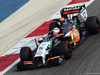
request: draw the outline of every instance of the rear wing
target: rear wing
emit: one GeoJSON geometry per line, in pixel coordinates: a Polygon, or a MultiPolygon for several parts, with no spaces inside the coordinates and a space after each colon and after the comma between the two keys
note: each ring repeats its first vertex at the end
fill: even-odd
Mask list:
{"type": "Polygon", "coordinates": [[[87,13],[86,9],[85,4],[84,5],[71,7],[67,7],[63,8],[60,12],[61,12],[61,16],[65,18],[72,19],[72,17],[77,15],[80,14],[83,19],[86,20],[87,18],[87,13]]]}

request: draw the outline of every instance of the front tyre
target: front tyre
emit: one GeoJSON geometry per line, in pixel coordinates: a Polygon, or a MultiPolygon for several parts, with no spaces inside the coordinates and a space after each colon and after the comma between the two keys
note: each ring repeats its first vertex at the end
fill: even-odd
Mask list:
{"type": "Polygon", "coordinates": [[[20,72],[21,71],[25,70],[24,66],[22,62],[20,62],[17,64],[17,68],[20,72]]]}
{"type": "Polygon", "coordinates": [[[88,32],[92,33],[90,34],[95,34],[100,32],[100,24],[99,19],[95,16],[91,16],[93,17],[88,17],[86,21],[86,25],[85,25],[88,32]]]}
{"type": "Polygon", "coordinates": [[[66,41],[64,41],[59,44],[60,52],[61,55],[64,55],[64,59],[66,60],[71,58],[72,56],[72,50],[69,46],[68,42],[66,41]]]}
{"type": "Polygon", "coordinates": [[[33,60],[32,52],[30,48],[28,47],[22,47],[20,51],[20,57],[21,61],[29,61],[33,60]]]}

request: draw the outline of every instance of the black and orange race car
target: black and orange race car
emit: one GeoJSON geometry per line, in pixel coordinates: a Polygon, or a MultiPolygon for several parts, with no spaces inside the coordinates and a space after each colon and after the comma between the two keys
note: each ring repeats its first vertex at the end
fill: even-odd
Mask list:
{"type": "Polygon", "coordinates": [[[21,70],[33,68],[37,68],[42,66],[43,67],[49,65],[58,65],[62,63],[64,59],[65,60],[70,59],[72,56],[72,52],[75,48],[78,45],[90,34],[96,34],[100,32],[100,23],[98,18],[94,16],[90,17],[87,17],[87,13],[86,10],[85,5],[80,5],[82,6],[78,6],[63,8],[60,13],[61,13],[61,18],[55,19],[52,20],[54,21],[50,23],[49,28],[49,32],[46,36],[42,36],[38,39],[38,43],[39,43],[38,45],[36,40],[37,49],[36,47],[34,50],[30,50],[32,49],[28,47],[22,47],[20,51],[20,57],[21,61],[19,62],[17,66],[18,70],[21,70]],[[78,15],[79,13],[82,17],[84,21],[82,22],[79,20],[78,15]]]}

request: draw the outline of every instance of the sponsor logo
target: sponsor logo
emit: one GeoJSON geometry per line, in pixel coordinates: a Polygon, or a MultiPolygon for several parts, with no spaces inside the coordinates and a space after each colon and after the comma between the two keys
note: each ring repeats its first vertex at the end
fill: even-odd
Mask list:
{"type": "Polygon", "coordinates": [[[41,44],[44,45],[46,44],[41,44]]]}
{"type": "Polygon", "coordinates": [[[80,8],[80,6],[78,6],[74,7],[64,8],[64,11],[68,11],[75,10],[79,10],[80,8]]]}
{"type": "Polygon", "coordinates": [[[42,56],[40,55],[44,53],[42,51],[39,51],[35,54],[42,56]]]}
{"type": "Polygon", "coordinates": [[[39,47],[39,50],[43,50],[43,47],[39,47]]]}
{"type": "Polygon", "coordinates": [[[88,18],[87,17],[85,12],[83,12],[84,19],[88,18]]]}
{"type": "Polygon", "coordinates": [[[79,37],[79,32],[75,33],[74,34],[74,39],[80,38],[79,37]]]}

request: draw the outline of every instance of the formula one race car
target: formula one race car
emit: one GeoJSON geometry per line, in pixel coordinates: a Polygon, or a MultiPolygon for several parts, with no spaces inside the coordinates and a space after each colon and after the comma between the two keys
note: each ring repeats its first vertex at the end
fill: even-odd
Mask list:
{"type": "Polygon", "coordinates": [[[58,65],[62,63],[64,59],[65,60],[70,59],[72,56],[72,50],[74,50],[76,46],[80,44],[89,34],[95,34],[100,32],[100,24],[98,18],[94,16],[90,17],[87,17],[87,13],[85,7],[85,5],[80,5],[82,6],[78,6],[63,8],[61,11],[61,18],[51,20],[54,21],[50,23],[49,28],[49,32],[46,36],[42,36],[38,39],[38,43],[39,43],[38,45],[36,40],[36,42],[37,46],[38,47],[33,50],[30,49],[32,48],[26,47],[22,47],[20,51],[20,57],[21,61],[19,62],[17,66],[18,70],[22,70],[32,68],[30,67],[37,68],[42,66],[51,65],[58,65]],[[80,21],[78,17],[78,14],[82,14],[81,15],[84,20],[83,22],[80,21]]]}

